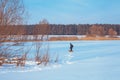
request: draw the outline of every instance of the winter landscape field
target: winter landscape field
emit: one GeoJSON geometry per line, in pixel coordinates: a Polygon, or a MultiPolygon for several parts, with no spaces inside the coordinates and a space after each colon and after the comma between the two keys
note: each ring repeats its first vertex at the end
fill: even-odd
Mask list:
{"type": "Polygon", "coordinates": [[[120,0],[0,0],[0,80],[120,80],[120,8],[120,0]]]}
{"type": "MultiPolygon", "coordinates": [[[[37,65],[33,62],[29,60],[28,62],[27,60],[25,67],[16,67],[15,65],[5,64],[2,66],[0,66],[0,80],[119,80],[120,78],[120,55],[120,42],[119,40],[99,41],[84,41],[80,40],[82,41],[51,41],[42,43],[43,47],[42,49],[41,47],[41,52],[43,51],[46,44],[49,44],[49,55],[53,58],[56,56],[58,56],[58,62],[56,63],[52,63],[52,60],[47,66],[41,65],[37,65]],[[71,43],[74,45],[73,50],[73,52],[69,52],[69,44],[71,43]]],[[[29,57],[32,57],[34,53],[35,49],[34,47],[32,48],[31,48],[29,53],[29,57]]],[[[25,47],[29,48],[32,44],[32,42],[26,42],[25,45],[25,47]]],[[[16,48],[19,47],[18,45],[16,48]]]]}

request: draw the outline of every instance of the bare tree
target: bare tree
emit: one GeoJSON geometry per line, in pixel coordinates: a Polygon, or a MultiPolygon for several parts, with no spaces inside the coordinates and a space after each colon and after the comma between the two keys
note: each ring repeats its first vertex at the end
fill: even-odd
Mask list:
{"type": "Polygon", "coordinates": [[[2,41],[5,41],[3,40],[8,38],[5,38],[9,35],[11,35],[11,34],[16,32],[17,30],[17,34],[19,34],[18,30],[19,30],[18,28],[15,32],[15,27],[13,27],[13,25],[17,25],[20,24],[20,25],[24,23],[25,15],[26,14],[24,5],[23,0],[0,0],[0,39],[2,36],[2,41]]]}
{"type": "Polygon", "coordinates": [[[116,37],[117,36],[117,32],[113,29],[111,27],[108,31],[109,37],[116,37]]]}
{"type": "Polygon", "coordinates": [[[25,10],[24,5],[22,0],[0,0],[0,25],[4,26],[3,25],[5,26],[8,25],[21,24],[23,21],[25,10]]]}
{"type": "Polygon", "coordinates": [[[45,19],[43,19],[43,20],[38,23],[40,24],[38,24],[34,27],[34,31],[32,32],[34,32],[34,36],[36,40],[38,40],[42,41],[48,39],[49,29],[49,24],[47,20],[45,19]]]}
{"type": "Polygon", "coordinates": [[[37,63],[38,66],[39,64],[44,63],[46,65],[48,63],[49,59],[48,51],[49,47],[49,44],[46,44],[46,47],[43,47],[47,50],[44,50],[44,53],[41,53],[40,50],[42,46],[45,46],[43,45],[42,45],[44,41],[47,41],[48,39],[49,29],[49,25],[47,20],[45,19],[43,19],[43,20],[38,23],[40,24],[37,24],[34,28],[34,32],[33,30],[34,34],[34,40],[38,42],[35,42],[36,53],[35,54],[35,60],[37,63]]]}
{"type": "Polygon", "coordinates": [[[6,35],[11,35],[9,34],[13,33],[14,29],[14,27],[9,26],[12,25],[16,25],[24,23],[25,12],[24,3],[23,5],[23,0],[0,0],[0,38],[2,36],[6,38],[5,34],[6,35]]]}
{"type": "Polygon", "coordinates": [[[94,37],[96,37],[97,33],[97,27],[98,26],[94,25],[93,26],[89,28],[89,34],[94,37]]]}
{"type": "MultiPolygon", "coordinates": [[[[17,31],[17,35],[18,34],[22,32],[18,32],[19,29],[18,29],[15,31],[15,28],[17,27],[13,27],[13,25],[17,25],[20,24],[20,25],[24,23],[25,13],[26,13],[25,10],[23,0],[0,0],[0,37],[4,37],[5,40],[6,36],[7,36],[13,33],[17,31]]],[[[3,41],[3,38],[2,39],[3,41]]]]}
{"type": "Polygon", "coordinates": [[[97,35],[100,36],[105,36],[105,32],[104,27],[100,26],[99,26],[97,30],[97,35]]]}
{"type": "MultiPolygon", "coordinates": [[[[22,35],[24,31],[24,30],[23,28],[19,29],[18,28],[18,27],[12,25],[17,25],[21,24],[20,25],[24,23],[24,18],[25,10],[23,2],[23,0],[0,0],[0,54],[9,55],[10,55],[10,52],[13,56],[15,50],[11,50],[11,48],[9,48],[13,45],[6,46],[5,44],[5,47],[3,41],[8,40],[8,37],[10,40],[9,36],[15,33],[17,35],[22,35]],[[6,52],[3,52],[4,51],[6,52]]],[[[0,58],[3,57],[7,58],[5,57],[7,56],[0,56],[0,58]]]]}
{"type": "Polygon", "coordinates": [[[105,34],[105,32],[104,27],[95,25],[93,25],[93,26],[89,28],[89,30],[86,34],[94,37],[99,36],[104,36],[105,34]]]}

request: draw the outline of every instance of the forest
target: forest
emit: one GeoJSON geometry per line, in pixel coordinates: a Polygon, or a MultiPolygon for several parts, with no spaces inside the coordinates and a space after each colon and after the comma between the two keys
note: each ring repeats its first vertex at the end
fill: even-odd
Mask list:
{"type": "MultiPolygon", "coordinates": [[[[120,35],[120,25],[118,24],[77,24],[79,25],[75,24],[71,24],[67,25],[61,24],[49,24],[49,35],[86,35],[89,31],[90,27],[94,26],[98,27],[102,27],[104,30],[104,34],[107,35],[108,35],[109,28],[110,30],[111,28],[115,30],[117,33],[117,35],[120,35]]],[[[26,34],[28,35],[32,35],[35,33],[33,31],[35,26],[37,25],[27,25],[25,26],[26,34]]],[[[41,29],[43,28],[42,26],[41,29]]]]}
{"type": "Polygon", "coordinates": [[[68,25],[60,24],[49,24],[44,23],[44,24],[28,25],[18,25],[10,26],[4,27],[6,26],[0,27],[0,34],[3,35],[39,35],[44,34],[42,33],[49,35],[47,34],[52,35],[84,35],[95,34],[99,34],[103,36],[105,35],[109,35],[111,31],[112,33],[113,32],[112,34],[120,35],[120,25],[116,24],[117,25],[113,24],[78,24],[80,25],[72,24],[68,25]],[[111,30],[112,28],[112,31],[111,30]]]}

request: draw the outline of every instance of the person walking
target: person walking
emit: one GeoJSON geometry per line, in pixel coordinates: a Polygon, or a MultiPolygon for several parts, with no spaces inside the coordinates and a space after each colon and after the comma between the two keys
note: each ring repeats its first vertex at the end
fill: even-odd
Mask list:
{"type": "Polygon", "coordinates": [[[73,45],[74,44],[70,43],[70,52],[73,52],[73,45]]]}

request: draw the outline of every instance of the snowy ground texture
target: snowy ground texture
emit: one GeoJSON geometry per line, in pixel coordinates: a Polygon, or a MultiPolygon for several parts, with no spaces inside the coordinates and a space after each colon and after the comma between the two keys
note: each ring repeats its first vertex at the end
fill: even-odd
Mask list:
{"type": "MultiPolygon", "coordinates": [[[[50,54],[53,58],[55,54],[56,55],[59,55],[59,62],[55,64],[49,64],[48,66],[44,67],[43,65],[39,66],[36,66],[36,64],[32,62],[28,61],[25,67],[21,68],[14,65],[4,65],[1,67],[0,68],[0,80],[120,80],[120,41],[114,41],[110,40],[112,41],[62,41],[49,42],[50,52],[50,54]],[[69,43],[71,42],[74,46],[74,50],[72,53],[68,52],[69,48],[69,43]]],[[[31,54],[33,54],[34,50],[32,47],[31,54]]],[[[30,44],[31,43],[26,43],[29,44],[29,45],[26,46],[30,46],[30,44]]]]}

